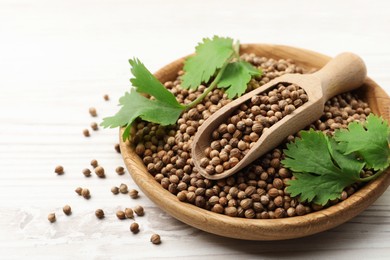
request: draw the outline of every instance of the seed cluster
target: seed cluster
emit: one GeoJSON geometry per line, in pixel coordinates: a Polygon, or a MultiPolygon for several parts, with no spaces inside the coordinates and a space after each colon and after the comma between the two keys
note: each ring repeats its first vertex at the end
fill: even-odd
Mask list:
{"type": "MultiPolygon", "coordinates": [[[[281,165],[281,161],[284,157],[283,151],[285,143],[266,154],[238,173],[225,179],[214,181],[205,178],[198,173],[194,166],[191,156],[191,147],[194,136],[199,126],[210,116],[223,106],[230,102],[221,89],[214,89],[197,106],[183,113],[175,125],[165,127],[142,121],[137,121],[131,133],[131,140],[136,152],[142,159],[149,173],[166,189],[177,196],[178,200],[218,213],[236,217],[261,219],[291,217],[297,215],[301,216],[313,211],[320,210],[322,206],[299,202],[297,198],[290,197],[286,190],[286,183],[293,178],[292,173],[281,165]]],[[[283,85],[271,90],[274,94],[256,97],[243,107],[239,108],[236,114],[246,115],[235,119],[230,118],[230,122],[225,123],[226,127],[214,140],[219,142],[220,148],[213,145],[212,150],[216,150],[214,156],[208,157],[209,163],[216,157],[222,162],[214,163],[214,172],[217,165],[224,167],[224,159],[230,160],[232,148],[238,148],[242,155],[244,151],[250,148],[251,144],[257,137],[250,139],[251,133],[257,133],[251,129],[255,124],[263,128],[269,128],[274,120],[279,120],[280,115],[287,114],[307,101],[306,95],[295,86],[283,85]],[[259,125],[255,115],[251,123],[246,124],[247,118],[253,111],[257,111],[257,107],[264,112],[259,113],[265,124],[259,125]],[[237,137],[232,135],[239,130],[243,136],[237,137]],[[246,129],[240,130],[240,126],[240,120],[244,123],[246,129]],[[230,154],[222,151],[231,145],[230,154]],[[240,147],[245,145],[245,149],[239,149],[240,140],[245,142],[240,147]],[[268,99],[268,104],[262,104],[261,99],[268,99]],[[271,98],[276,94],[278,98],[274,102],[271,98]],[[226,138],[226,133],[231,135],[230,139],[226,138]],[[231,123],[230,130],[230,134],[227,128],[231,123]],[[251,131],[246,132],[248,126],[251,131]],[[236,147],[232,147],[233,140],[236,147]],[[256,101],[259,97],[260,103],[256,101]],[[290,105],[295,106],[286,108],[290,105]]],[[[333,98],[326,103],[323,116],[308,127],[331,134],[338,128],[345,128],[350,121],[364,121],[366,117],[371,111],[366,103],[352,93],[346,93],[333,98]]],[[[277,60],[243,54],[242,58],[263,70],[263,76],[252,79],[248,85],[248,92],[268,82],[272,79],[286,73],[304,73],[303,69],[297,66],[290,60],[277,60]]],[[[192,101],[205,90],[205,86],[201,86],[196,90],[185,90],[180,88],[180,71],[176,80],[165,82],[165,87],[174,94],[179,102],[186,104],[192,101]]],[[[341,200],[345,200],[360,187],[356,184],[345,189],[341,196],[341,200]]],[[[286,143],[293,140],[298,134],[287,137],[286,143]]],[[[371,174],[365,171],[362,176],[371,174]]],[[[337,203],[334,199],[329,205],[337,203]]],[[[259,137],[262,132],[257,129],[259,137]]]]}
{"type": "Polygon", "coordinates": [[[230,169],[236,165],[249,151],[258,140],[263,132],[267,131],[270,127],[279,121],[285,116],[292,113],[296,109],[308,101],[308,97],[303,89],[293,84],[281,83],[268,92],[264,92],[259,95],[254,95],[251,99],[240,106],[232,114],[225,123],[221,124],[218,128],[212,132],[211,138],[212,140],[211,145],[204,150],[204,157],[200,160],[200,164],[205,170],[210,175],[217,173],[218,174],[230,169]]]}

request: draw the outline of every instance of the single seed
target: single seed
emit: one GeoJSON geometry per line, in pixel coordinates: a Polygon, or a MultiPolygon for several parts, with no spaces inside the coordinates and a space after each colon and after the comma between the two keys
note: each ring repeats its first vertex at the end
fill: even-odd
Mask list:
{"type": "Polygon", "coordinates": [[[114,149],[115,149],[117,153],[121,153],[120,146],[118,143],[114,145],[114,149]]]}
{"type": "Polygon", "coordinates": [[[119,189],[120,193],[124,194],[128,193],[128,186],[127,185],[122,183],[121,185],[120,183],[119,189]]]}
{"type": "Polygon", "coordinates": [[[134,218],[134,214],[132,209],[130,208],[126,208],[125,211],[125,216],[128,218],[132,218],[130,219],[134,218]]]}
{"type": "Polygon", "coordinates": [[[95,212],[95,216],[99,219],[103,219],[104,217],[104,211],[101,209],[97,209],[95,212]]]}
{"type": "Polygon", "coordinates": [[[133,222],[130,226],[130,231],[135,234],[139,232],[139,224],[135,222],[133,222]]]}
{"type": "Polygon", "coordinates": [[[87,188],[83,188],[81,192],[81,195],[86,199],[90,199],[90,192],[87,188]]]}
{"type": "Polygon", "coordinates": [[[63,208],[63,212],[67,215],[69,215],[73,212],[71,212],[71,207],[69,205],[65,205],[63,208]]]}
{"type": "Polygon", "coordinates": [[[111,189],[111,192],[116,195],[117,194],[119,193],[119,188],[115,186],[114,185],[111,189]]]}
{"type": "Polygon", "coordinates": [[[83,135],[86,137],[89,137],[90,135],[90,133],[88,129],[84,129],[83,131],[83,135]]]}
{"type": "Polygon", "coordinates": [[[94,107],[90,107],[89,110],[89,112],[92,117],[96,117],[97,116],[97,112],[95,108],[94,107]]]}
{"type": "Polygon", "coordinates": [[[48,218],[49,222],[53,223],[57,220],[56,219],[55,213],[50,213],[48,216],[48,218]]]}
{"type": "Polygon", "coordinates": [[[110,99],[108,94],[105,94],[103,97],[105,101],[109,101],[109,99],[110,99]]]}
{"type": "Polygon", "coordinates": [[[90,125],[93,130],[96,131],[98,130],[98,124],[96,122],[92,122],[90,125]]]}
{"type": "Polygon", "coordinates": [[[84,190],[80,187],[77,187],[75,190],[75,191],[80,197],[82,194],[82,190],[84,190]]]}
{"type": "Polygon", "coordinates": [[[138,205],[134,208],[134,212],[139,216],[143,216],[144,214],[144,210],[142,206],[138,205]]]}
{"type": "Polygon", "coordinates": [[[64,170],[63,166],[59,165],[55,167],[55,174],[56,172],[59,176],[60,175],[64,174],[64,170]]]}
{"type": "Polygon", "coordinates": [[[116,169],[116,173],[119,175],[123,175],[124,173],[124,167],[120,166],[119,165],[116,169]]]}
{"type": "Polygon", "coordinates": [[[94,159],[93,160],[92,159],[90,163],[92,167],[96,168],[98,165],[98,161],[94,159]]]}
{"type": "Polygon", "coordinates": [[[83,173],[85,177],[90,177],[91,176],[91,172],[88,168],[84,168],[86,169],[83,169],[82,173],[83,173]]]}
{"type": "Polygon", "coordinates": [[[134,189],[131,189],[129,192],[129,196],[133,199],[139,198],[138,197],[138,191],[134,189]]]}
{"type": "Polygon", "coordinates": [[[116,214],[117,218],[121,220],[126,219],[126,217],[125,212],[124,212],[121,210],[117,211],[116,214]]]}
{"type": "Polygon", "coordinates": [[[105,172],[103,167],[99,166],[98,165],[95,169],[95,171],[96,175],[100,178],[105,178],[105,172]]]}
{"type": "Polygon", "coordinates": [[[150,241],[154,244],[159,244],[161,243],[161,239],[159,235],[157,234],[153,234],[151,237],[150,241]]]}

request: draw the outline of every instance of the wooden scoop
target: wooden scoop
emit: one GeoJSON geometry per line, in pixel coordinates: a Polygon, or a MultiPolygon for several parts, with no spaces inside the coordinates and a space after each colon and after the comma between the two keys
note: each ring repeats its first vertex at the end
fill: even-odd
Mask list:
{"type": "Polygon", "coordinates": [[[192,146],[192,157],[195,167],[204,177],[214,180],[225,178],[237,172],[267,152],[276,147],[290,135],[294,134],[303,129],[308,125],[320,118],[323,112],[325,102],[332,97],[341,93],[353,90],[362,85],[366,76],[366,67],[362,59],[356,55],[351,53],[342,53],[329,62],[320,70],[312,74],[286,74],[280,77],[274,79],[261,87],[250,92],[224,106],[206,120],[198,130],[194,138],[192,146]],[[249,100],[253,96],[269,90],[280,83],[284,83],[295,84],[303,88],[308,96],[308,101],[294,111],[290,114],[285,116],[279,121],[263,132],[259,139],[244,157],[232,168],[221,173],[210,175],[200,165],[200,161],[204,156],[204,150],[211,145],[211,133],[224,123],[239,106],[249,100]]]}

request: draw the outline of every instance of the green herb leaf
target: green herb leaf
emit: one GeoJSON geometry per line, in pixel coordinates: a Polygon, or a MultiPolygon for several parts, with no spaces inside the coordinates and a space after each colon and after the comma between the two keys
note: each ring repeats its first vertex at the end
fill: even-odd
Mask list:
{"type": "Polygon", "coordinates": [[[353,157],[344,155],[337,150],[337,144],[334,140],[330,139],[321,132],[317,132],[311,130],[307,132],[301,131],[301,139],[297,139],[294,143],[287,144],[287,150],[284,151],[286,156],[282,163],[293,171],[296,179],[289,181],[287,190],[292,196],[296,196],[300,195],[301,200],[305,200],[319,204],[324,205],[329,201],[340,197],[342,190],[348,186],[359,180],[359,176],[360,172],[364,166],[364,163],[359,161],[353,157]]]}
{"type": "Polygon", "coordinates": [[[355,152],[367,163],[367,167],[376,170],[381,170],[387,168],[390,162],[389,158],[390,152],[388,140],[390,133],[390,129],[388,123],[380,117],[370,114],[368,117],[365,125],[355,122],[350,123],[347,130],[340,130],[335,133],[335,138],[338,142],[342,142],[344,145],[344,154],[350,154],[355,152]]]}
{"type": "Polygon", "coordinates": [[[104,118],[101,125],[105,127],[111,127],[109,128],[119,127],[127,125],[127,127],[123,135],[124,140],[129,137],[131,125],[134,120],[139,117],[147,121],[157,123],[163,125],[168,125],[176,123],[177,120],[181,113],[183,109],[181,107],[173,106],[167,103],[163,102],[159,100],[151,100],[143,96],[137,92],[133,88],[130,93],[126,92],[124,96],[120,98],[119,102],[122,107],[117,114],[111,117],[104,118]]]}
{"type": "Polygon", "coordinates": [[[184,68],[185,73],[182,77],[181,87],[187,89],[196,89],[199,85],[203,83],[207,83],[217,70],[221,68],[234,53],[233,44],[233,39],[229,38],[223,38],[214,36],[212,40],[207,38],[203,39],[203,43],[201,43],[196,47],[196,51],[195,55],[190,57],[185,61],[184,68]]]}
{"type": "Polygon", "coordinates": [[[130,81],[135,88],[136,88],[137,92],[144,93],[148,94],[154,97],[158,100],[165,103],[175,106],[179,107],[181,106],[177,101],[174,95],[163,86],[163,85],[138,59],[134,58],[129,60],[131,67],[131,71],[135,78],[131,78],[130,81]]]}
{"type": "Polygon", "coordinates": [[[259,76],[263,73],[254,67],[250,63],[240,60],[233,63],[228,64],[228,65],[223,73],[218,85],[219,88],[228,88],[225,92],[228,96],[228,98],[232,99],[236,96],[241,96],[247,90],[247,85],[253,76],[259,76]]]}

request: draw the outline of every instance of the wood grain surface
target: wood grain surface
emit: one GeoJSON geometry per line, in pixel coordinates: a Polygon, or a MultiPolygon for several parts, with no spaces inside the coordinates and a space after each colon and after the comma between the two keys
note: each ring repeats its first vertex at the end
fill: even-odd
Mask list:
{"type": "MultiPolygon", "coordinates": [[[[128,58],[139,57],[151,71],[155,71],[171,61],[190,53],[200,38],[216,34],[234,37],[242,42],[262,42],[296,46],[333,56],[344,51],[356,52],[366,63],[369,76],[390,94],[390,72],[389,1],[384,0],[369,4],[363,0],[293,1],[264,1],[246,0],[238,2],[231,0],[188,1],[170,0],[163,1],[105,0],[52,1],[48,0],[0,0],[0,259],[151,259],[162,258],[197,259],[201,258],[224,259],[388,259],[390,254],[390,192],[386,191],[376,202],[356,217],[339,227],[305,238],[274,242],[245,241],[220,237],[193,228],[173,218],[161,210],[142,193],[139,199],[133,200],[124,195],[111,195],[110,187],[126,182],[132,189],[137,187],[129,175],[118,176],[115,172],[116,167],[124,164],[121,156],[114,151],[113,145],[119,141],[118,129],[93,131],[88,139],[81,133],[93,121],[101,122],[102,117],[112,115],[117,109],[117,100],[130,85],[128,80],[130,76],[128,58]],[[130,220],[120,221],[115,218],[115,210],[126,207],[133,207],[139,203],[145,207],[145,216],[136,218],[141,230],[136,236],[129,231],[130,220]],[[81,172],[94,157],[106,170],[107,179],[85,178],[81,172]],[[90,188],[92,198],[88,202],[73,191],[78,186],[90,188]],[[162,244],[157,247],[148,241],[153,232],[161,234],[162,244]],[[98,207],[106,211],[106,219],[99,221],[93,214],[98,207]],[[58,163],[65,167],[65,175],[57,176],[53,170],[58,163]],[[72,206],[73,214],[68,217],[61,212],[65,204],[72,206]],[[47,220],[47,215],[52,212],[57,213],[57,222],[51,225],[47,220]],[[97,107],[98,118],[89,117],[88,108],[92,106],[97,107]],[[109,94],[111,99],[107,102],[103,100],[103,94],[109,94]]],[[[385,112],[389,114],[388,100],[380,96],[385,112]]]]}

